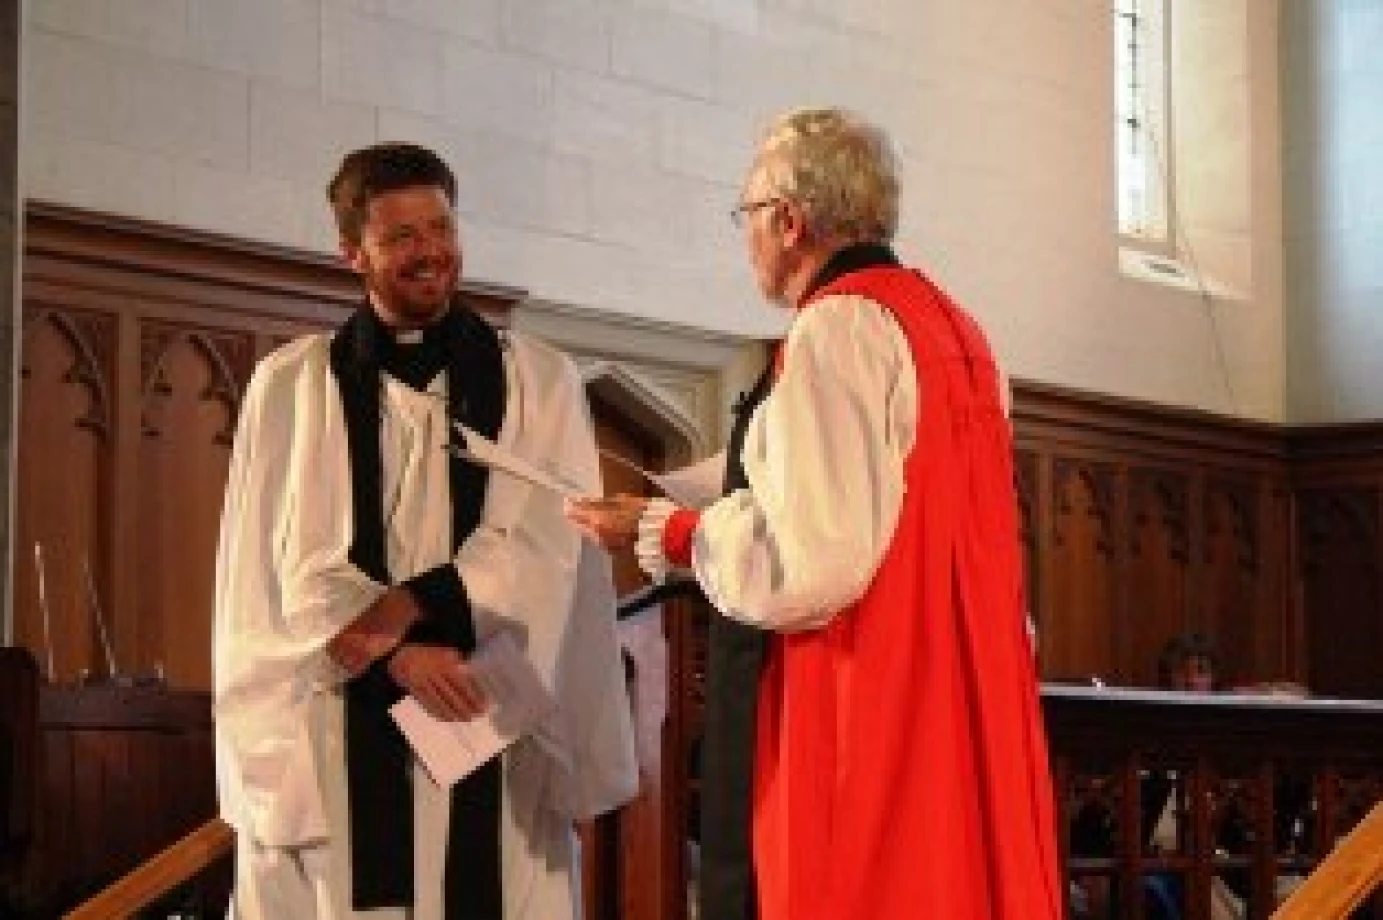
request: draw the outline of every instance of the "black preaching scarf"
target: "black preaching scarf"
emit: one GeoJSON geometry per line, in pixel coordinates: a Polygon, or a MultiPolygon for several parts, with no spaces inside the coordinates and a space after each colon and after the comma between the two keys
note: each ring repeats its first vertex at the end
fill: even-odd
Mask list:
{"type": "MultiPolygon", "coordinates": [[[[502,345],[498,332],[464,306],[456,305],[425,330],[418,345],[400,345],[367,303],[344,324],[331,342],[330,363],[340,391],[347,431],[354,523],[350,559],[364,573],[384,586],[391,584],[387,564],[381,478],[381,372],[386,372],[418,390],[446,369],[448,415],[489,438],[496,438],[503,420],[506,395],[502,345]]],[[[379,662],[346,684],[345,721],[353,907],[358,910],[414,904],[413,812],[409,747],[386,710],[403,695],[379,662]]],[[[445,912],[449,920],[501,920],[502,910],[500,846],[501,768],[497,757],[454,786],[445,869],[445,912]]],[[[477,644],[468,600],[454,565],[448,562],[405,582],[425,614],[409,631],[404,641],[451,646],[468,655],[477,644]]],[[[449,464],[453,552],[479,524],[488,478],[484,468],[453,457],[449,464]]]]}

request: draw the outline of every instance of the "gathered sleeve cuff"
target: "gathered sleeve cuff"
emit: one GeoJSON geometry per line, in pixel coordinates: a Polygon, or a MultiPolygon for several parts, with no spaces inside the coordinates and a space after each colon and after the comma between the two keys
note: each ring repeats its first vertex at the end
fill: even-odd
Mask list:
{"type": "Polygon", "coordinates": [[[692,561],[692,543],[694,534],[701,516],[697,511],[679,508],[669,516],[663,530],[662,545],[664,555],[672,565],[680,567],[690,566],[692,561]]]}
{"type": "Polygon", "coordinates": [[[690,566],[692,554],[692,539],[700,519],[699,512],[681,508],[667,499],[656,498],[649,501],[639,520],[634,553],[641,569],[656,581],[663,580],[672,568],[690,566]]]}

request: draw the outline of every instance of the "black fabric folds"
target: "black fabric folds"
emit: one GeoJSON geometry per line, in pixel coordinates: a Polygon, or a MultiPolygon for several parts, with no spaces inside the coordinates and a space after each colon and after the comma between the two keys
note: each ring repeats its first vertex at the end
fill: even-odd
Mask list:
{"type": "MultiPolygon", "coordinates": [[[[702,745],[700,831],[701,851],[700,916],[722,920],[752,920],[756,915],[756,896],[752,866],[751,833],[752,784],[758,686],[764,663],[767,635],[763,630],[714,614],[708,622],[704,724],[702,745]]],[[[772,355],[753,388],[741,396],[734,406],[734,420],[727,448],[727,465],[723,486],[726,494],[747,486],[741,454],[750,417],[772,388],[775,362],[772,355]]]]}

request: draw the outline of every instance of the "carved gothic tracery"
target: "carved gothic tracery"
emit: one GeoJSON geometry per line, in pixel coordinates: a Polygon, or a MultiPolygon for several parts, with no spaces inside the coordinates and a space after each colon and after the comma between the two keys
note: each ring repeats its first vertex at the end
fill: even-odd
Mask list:
{"type": "Polygon", "coordinates": [[[80,385],[89,395],[87,410],[75,420],[76,424],[91,431],[104,440],[110,436],[112,423],[112,400],[116,323],[114,316],[74,310],[43,307],[34,307],[25,310],[21,344],[21,378],[28,379],[32,374],[32,349],[24,346],[35,330],[47,324],[52,326],[70,346],[72,362],[62,375],[63,382],[80,385]]]}
{"type": "Polygon", "coordinates": [[[1155,469],[1136,469],[1131,472],[1131,502],[1134,525],[1130,534],[1130,552],[1137,557],[1142,551],[1142,534],[1147,526],[1159,526],[1165,531],[1171,559],[1184,565],[1189,559],[1190,530],[1189,523],[1189,487],[1186,475],[1155,469]]]}
{"type": "Polygon", "coordinates": [[[216,401],[224,407],[226,424],[215,436],[216,443],[228,446],[232,443],[241,397],[253,366],[253,338],[247,334],[196,329],[152,322],[141,329],[141,431],[147,437],[160,437],[162,430],[159,420],[161,407],[173,394],[173,386],[168,376],[169,356],[179,347],[186,344],[202,357],[208,370],[207,383],[196,397],[201,401],[216,401]]]}
{"type": "Polygon", "coordinates": [[[1053,488],[1056,512],[1053,522],[1053,540],[1057,547],[1066,543],[1066,530],[1072,517],[1081,509],[1097,523],[1096,549],[1105,556],[1112,556],[1114,548],[1115,467],[1111,464],[1074,458],[1060,457],[1053,462],[1053,488]],[[1075,507],[1075,494],[1083,491],[1089,498],[1089,505],[1083,509],[1075,507]]]}
{"type": "Polygon", "coordinates": [[[1015,481],[1020,517],[1020,533],[1023,544],[1028,548],[1036,547],[1037,530],[1034,525],[1036,511],[1035,504],[1038,488],[1038,457],[1034,452],[1018,449],[1015,452],[1015,481]]]}
{"type": "Polygon", "coordinates": [[[1308,576],[1316,574],[1329,559],[1336,569],[1344,559],[1370,572],[1376,571],[1379,525],[1378,490],[1370,488],[1342,488],[1338,489],[1308,489],[1299,493],[1298,507],[1299,525],[1302,538],[1302,573],[1308,576]]]}
{"type": "Polygon", "coordinates": [[[1260,559],[1259,514],[1255,491],[1251,483],[1212,479],[1207,483],[1206,500],[1206,560],[1211,561],[1211,553],[1222,525],[1227,525],[1236,551],[1236,562],[1240,569],[1251,573],[1258,570],[1260,559]]]}

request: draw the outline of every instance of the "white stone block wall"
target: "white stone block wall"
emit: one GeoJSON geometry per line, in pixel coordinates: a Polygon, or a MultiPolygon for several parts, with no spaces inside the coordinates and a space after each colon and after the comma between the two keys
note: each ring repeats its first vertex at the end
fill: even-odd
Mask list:
{"type": "MultiPolygon", "coordinates": [[[[1130,396],[1274,419],[1283,411],[1283,359],[1234,364],[1236,404],[1228,406],[1204,312],[1197,299],[1120,279],[1114,242],[1109,22],[1104,2],[1015,3],[1009,0],[344,0],[43,0],[31,3],[23,156],[25,185],[34,197],[319,250],[335,248],[322,188],[343,152],[376,139],[412,140],[437,147],[458,169],[468,274],[527,289],[540,299],[752,336],[778,333],[785,317],[758,302],[740,238],[726,222],[758,129],[779,110],[801,104],[847,104],[884,124],[896,138],[904,174],[902,255],[932,272],[980,317],[1012,374],[1130,396]]],[[[1281,298],[1244,303],[1230,329],[1229,352],[1260,354],[1281,336],[1281,298]]]]}
{"type": "Polygon", "coordinates": [[[1383,39],[1383,6],[1369,0],[1346,0],[1320,5],[1295,1],[1284,6],[1284,28],[1291,28],[1300,41],[1285,58],[1283,72],[1285,120],[1292,130],[1283,151],[1289,252],[1287,288],[1289,327],[1290,414],[1297,419],[1377,419],[1383,416],[1383,387],[1380,383],[1380,354],[1383,350],[1383,143],[1383,68],[1375,50],[1383,39]]]}

